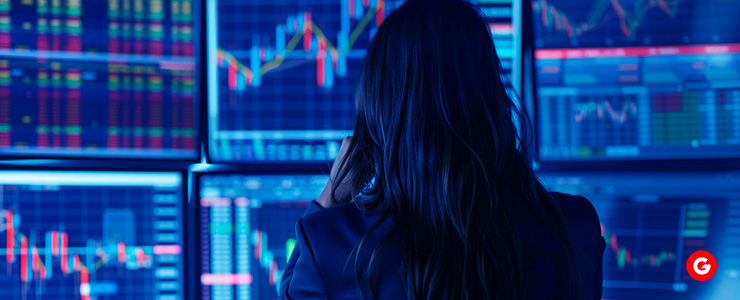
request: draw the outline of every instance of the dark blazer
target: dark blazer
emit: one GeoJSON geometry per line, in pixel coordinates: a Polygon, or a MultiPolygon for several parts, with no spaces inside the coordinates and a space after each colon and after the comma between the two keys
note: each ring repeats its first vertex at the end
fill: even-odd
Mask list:
{"type": "MultiPolygon", "coordinates": [[[[323,209],[313,201],[305,215],[296,223],[297,244],[282,278],[279,299],[360,299],[362,293],[367,300],[372,298],[368,287],[358,288],[355,265],[363,272],[371,255],[371,250],[359,251],[356,264],[353,253],[358,242],[379,217],[365,215],[353,204],[345,204],[323,209]]],[[[593,266],[583,268],[584,288],[587,299],[601,299],[602,289],[602,260],[605,242],[601,234],[600,224],[595,209],[586,198],[552,192],[554,199],[560,203],[566,215],[566,225],[578,251],[582,251],[593,266]]],[[[557,248],[554,241],[543,227],[523,213],[514,217],[520,220],[517,226],[524,248],[528,298],[535,299],[560,299],[558,289],[564,285],[558,273],[563,267],[557,254],[551,250],[557,248]]],[[[406,299],[405,281],[401,272],[399,247],[388,246],[378,256],[376,262],[380,275],[373,284],[378,299],[406,299]]],[[[372,249],[388,234],[390,227],[389,222],[382,222],[367,238],[363,249],[372,249]]],[[[389,244],[394,246],[403,242],[399,239],[391,238],[389,244]]]]}

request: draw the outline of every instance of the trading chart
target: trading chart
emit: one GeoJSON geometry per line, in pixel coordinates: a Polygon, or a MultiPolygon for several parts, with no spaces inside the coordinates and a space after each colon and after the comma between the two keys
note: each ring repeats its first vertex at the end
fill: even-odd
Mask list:
{"type": "Polygon", "coordinates": [[[183,270],[181,220],[181,177],[176,173],[74,172],[39,172],[1,171],[0,177],[0,255],[5,263],[0,263],[0,294],[6,299],[80,299],[84,300],[105,299],[166,299],[175,300],[182,299],[183,270]]]}
{"type": "Polygon", "coordinates": [[[207,174],[200,177],[200,214],[201,267],[200,280],[202,285],[201,296],[202,300],[265,299],[277,299],[283,271],[295,246],[295,225],[297,220],[302,217],[310,202],[317,198],[329,177],[322,175],[292,175],[278,176],[274,175],[254,176],[219,174],[207,174]]]}
{"type": "Polygon", "coordinates": [[[196,99],[195,16],[193,0],[32,0],[22,1],[0,0],[0,155],[83,156],[154,158],[193,158],[196,153],[195,115],[196,99]]]}
{"type": "Polygon", "coordinates": [[[541,159],[546,160],[726,158],[739,156],[740,148],[740,45],[739,19],[740,5],[737,1],[718,0],[706,1],[684,0],[628,1],[624,0],[602,1],[541,0],[532,2],[534,15],[537,96],[541,159]]]}
{"type": "MultiPolygon", "coordinates": [[[[370,41],[380,25],[391,12],[403,4],[404,0],[298,0],[269,2],[261,0],[207,0],[209,76],[209,144],[211,157],[217,161],[247,161],[262,160],[285,161],[317,161],[334,159],[342,138],[351,133],[355,108],[353,99],[356,77],[370,41]]],[[[510,0],[478,1],[482,11],[488,20],[504,69],[517,72],[514,56],[517,47],[512,23],[515,12],[510,0]]]]}
{"type": "Polygon", "coordinates": [[[544,181],[551,190],[585,196],[592,202],[598,213],[606,243],[603,267],[604,299],[728,299],[739,292],[740,275],[740,246],[737,242],[740,237],[740,173],[646,173],[640,174],[630,173],[616,174],[612,173],[544,174],[544,181]],[[690,277],[686,270],[686,260],[696,250],[705,250],[714,254],[720,264],[716,279],[710,282],[697,282],[690,277]],[[706,190],[707,185],[714,188],[710,191],[706,190]]]}

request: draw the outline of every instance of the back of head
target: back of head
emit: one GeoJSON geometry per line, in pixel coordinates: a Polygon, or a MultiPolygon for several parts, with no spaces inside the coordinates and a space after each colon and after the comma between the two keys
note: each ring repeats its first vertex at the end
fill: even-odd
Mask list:
{"type": "MultiPolygon", "coordinates": [[[[395,232],[405,235],[406,250],[402,265],[407,279],[406,286],[410,299],[442,298],[446,299],[515,298],[526,297],[522,254],[512,214],[514,207],[523,207],[532,211],[546,228],[567,239],[562,220],[548,213],[554,206],[532,173],[527,155],[528,139],[517,132],[517,126],[527,132],[526,115],[520,113],[507,93],[501,77],[501,68],[487,24],[474,6],[461,0],[411,0],[390,15],[378,30],[370,46],[359,78],[356,97],[357,115],[353,142],[343,163],[348,174],[353,174],[353,195],[364,194],[354,202],[363,210],[393,220],[395,232]]],[[[360,281],[367,274],[358,274],[360,281]]]]}

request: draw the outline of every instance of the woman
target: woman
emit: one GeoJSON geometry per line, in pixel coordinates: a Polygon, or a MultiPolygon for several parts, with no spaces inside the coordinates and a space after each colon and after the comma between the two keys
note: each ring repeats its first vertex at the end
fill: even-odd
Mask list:
{"type": "Polygon", "coordinates": [[[370,45],[359,78],[356,96],[356,120],[353,138],[345,139],[325,190],[296,226],[298,244],[284,273],[280,294],[283,299],[600,299],[602,254],[605,246],[595,210],[585,198],[547,192],[533,174],[528,157],[528,140],[516,130],[527,132],[526,115],[520,113],[507,94],[501,78],[501,67],[486,22],[473,6],[461,0],[433,1],[411,0],[392,13],[378,30],[370,45]]]}

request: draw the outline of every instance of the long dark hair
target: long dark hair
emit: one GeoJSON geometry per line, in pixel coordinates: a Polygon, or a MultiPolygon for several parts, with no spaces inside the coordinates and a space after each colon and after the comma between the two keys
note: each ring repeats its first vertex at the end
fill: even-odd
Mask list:
{"type": "MultiPolygon", "coordinates": [[[[351,194],[362,197],[334,200],[340,202],[351,201],[367,214],[380,215],[382,220],[392,222],[392,233],[402,235],[406,245],[402,260],[408,299],[466,299],[497,298],[514,299],[527,297],[526,273],[515,214],[524,211],[543,226],[558,243],[564,264],[562,294],[575,298],[580,288],[575,248],[565,228],[562,212],[533,173],[528,155],[531,132],[529,119],[512,100],[506,90],[507,79],[501,80],[502,69],[486,21],[474,6],[462,0],[410,0],[390,15],[378,30],[370,45],[359,78],[355,99],[357,114],[353,140],[335,182],[341,182],[351,173],[351,194]]],[[[372,281],[372,276],[358,272],[356,279],[372,281]]],[[[373,252],[373,257],[385,246],[382,242],[373,252]]]]}

